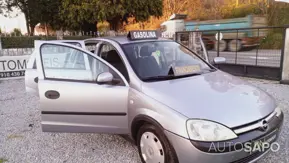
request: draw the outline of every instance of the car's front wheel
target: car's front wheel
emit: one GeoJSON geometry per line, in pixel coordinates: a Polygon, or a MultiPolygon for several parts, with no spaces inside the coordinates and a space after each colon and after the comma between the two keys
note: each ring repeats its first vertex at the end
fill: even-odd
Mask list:
{"type": "Polygon", "coordinates": [[[140,156],[143,163],[178,163],[178,160],[175,153],[173,148],[162,131],[162,130],[154,126],[149,124],[144,124],[139,130],[137,136],[137,144],[140,156]]]}

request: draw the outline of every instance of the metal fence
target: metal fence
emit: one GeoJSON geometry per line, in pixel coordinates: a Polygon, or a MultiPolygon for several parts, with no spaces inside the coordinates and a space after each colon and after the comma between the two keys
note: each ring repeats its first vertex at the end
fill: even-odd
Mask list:
{"type": "Polygon", "coordinates": [[[218,66],[223,68],[227,71],[237,75],[258,77],[262,78],[273,79],[280,79],[280,69],[282,52],[284,41],[284,34],[286,27],[258,27],[254,28],[228,29],[220,30],[194,31],[176,32],[176,40],[185,45],[192,48],[190,37],[194,35],[191,33],[199,33],[204,43],[208,56],[209,61],[212,62],[215,57],[222,57],[226,58],[226,65],[218,66]]]}
{"type": "MultiPolygon", "coordinates": [[[[55,34],[47,36],[43,35],[35,36],[19,36],[13,35],[3,34],[1,35],[0,36],[0,56],[14,56],[25,55],[29,55],[33,52],[34,48],[34,41],[37,40],[56,40],[60,37],[55,34]]],[[[82,40],[95,37],[114,36],[127,35],[127,32],[117,32],[110,31],[106,32],[68,32],[64,33],[61,37],[61,39],[68,40],[82,40]]]]}

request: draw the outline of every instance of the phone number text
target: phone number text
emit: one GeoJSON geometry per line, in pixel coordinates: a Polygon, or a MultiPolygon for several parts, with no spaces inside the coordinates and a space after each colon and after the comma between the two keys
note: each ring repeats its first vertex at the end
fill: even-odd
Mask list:
{"type": "Polygon", "coordinates": [[[25,71],[24,70],[22,71],[18,71],[4,72],[0,72],[0,78],[7,78],[20,77],[25,76],[25,71]]]}

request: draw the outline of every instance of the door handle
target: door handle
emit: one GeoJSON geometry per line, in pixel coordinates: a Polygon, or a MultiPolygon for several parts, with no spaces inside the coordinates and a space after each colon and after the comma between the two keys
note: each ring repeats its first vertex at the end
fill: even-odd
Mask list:
{"type": "Polygon", "coordinates": [[[45,97],[49,99],[57,99],[61,96],[60,95],[58,91],[50,90],[45,92],[45,97]]]}
{"type": "Polygon", "coordinates": [[[35,83],[38,83],[38,77],[35,77],[34,80],[35,83]]]}

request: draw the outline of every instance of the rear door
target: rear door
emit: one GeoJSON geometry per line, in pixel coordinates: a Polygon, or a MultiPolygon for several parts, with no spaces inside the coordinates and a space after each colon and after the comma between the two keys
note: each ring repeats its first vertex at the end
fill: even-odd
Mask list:
{"type": "MultiPolygon", "coordinates": [[[[25,82],[26,92],[36,95],[38,95],[38,83],[37,85],[38,79],[37,70],[36,61],[35,50],[34,50],[28,62],[27,67],[25,73],[25,82]]],[[[80,40],[56,40],[54,41],[48,41],[46,42],[55,43],[66,43],[74,45],[80,47],[85,48],[85,46],[84,41],[80,40]]],[[[39,41],[34,41],[37,42],[39,41]]]]}
{"type": "Polygon", "coordinates": [[[90,132],[109,133],[128,134],[127,110],[128,94],[129,87],[127,82],[123,76],[113,67],[105,61],[88,51],[73,45],[59,43],[37,42],[35,46],[36,50],[36,57],[40,103],[42,120],[41,121],[43,132],[90,132]],[[115,80],[120,82],[112,83],[97,83],[97,76],[104,72],[110,72],[115,80]],[[51,60],[52,56],[57,58],[57,64],[48,64],[46,60],[51,60]],[[75,54],[78,59],[76,64],[73,60],[69,60],[69,56],[75,54]]]}

